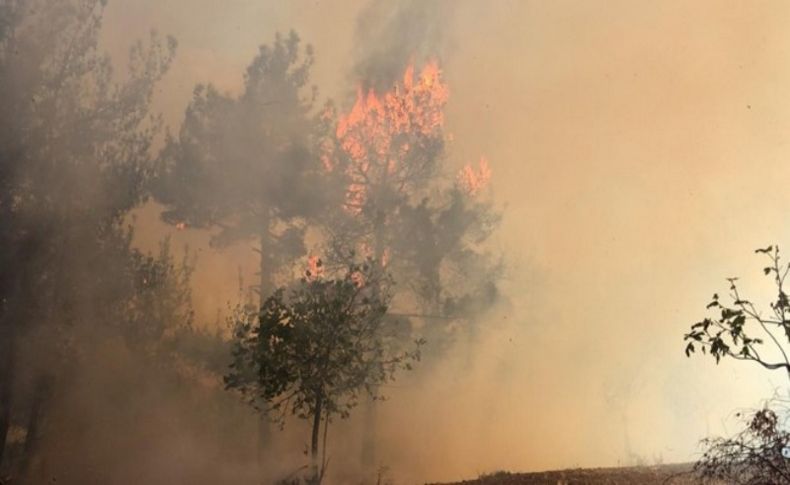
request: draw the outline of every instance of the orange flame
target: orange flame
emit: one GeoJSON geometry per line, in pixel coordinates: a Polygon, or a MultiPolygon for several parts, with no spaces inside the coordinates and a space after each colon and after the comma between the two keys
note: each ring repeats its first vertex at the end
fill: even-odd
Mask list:
{"type": "MultiPolygon", "coordinates": [[[[363,241],[364,242],[359,243],[357,247],[360,255],[362,255],[366,259],[377,260],[373,249],[368,243],[363,241]]],[[[384,248],[379,260],[374,262],[380,263],[381,267],[385,267],[388,265],[390,258],[390,252],[389,248],[384,248]]]]}
{"type": "Polygon", "coordinates": [[[305,274],[308,280],[314,280],[318,279],[322,277],[324,273],[324,269],[322,260],[317,256],[312,255],[308,257],[308,264],[306,269],[305,274]]]}
{"type": "Polygon", "coordinates": [[[460,170],[457,176],[457,183],[460,189],[470,195],[474,196],[487,185],[491,177],[491,171],[486,158],[482,156],[479,162],[479,169],[477,170],[470,164],[466,165],[463,169],[460,170]]]}
{"type": "Polygon", "coordinates": [[[366,282],[366,280],[364,274],[359,271],[354,271],[351,275],[351,280],[356,287],[360,288],[364,286],[366,282]]]}
{"type": "Polygon", "coordinates": [[[413,169],[404,162],[415,150],[421,140],[441,139],[441,128],[444,122],[444,107],[450,94],[448,88],[441,78],[441,72],[436,62],[429,62],[415,79],[414,66],[407,67],[400,82],[396,83],[388,92],[380,95],[371,90],[366,93],[359,88],[355,103],[348,113],[339,117],[335,130],[335,139],[338,149],[336,154],[330,147],[325,147],[322,162],[328,172],[338,165],[336,157],[346,157],[349,161],[345,170],[351,181],[346,192],[346,209],[353,213],[360,213],[368,199],[372,186],[384,184],[387,179],[394,186],[403,186],[406,179],[413,174],[413,169]]]}

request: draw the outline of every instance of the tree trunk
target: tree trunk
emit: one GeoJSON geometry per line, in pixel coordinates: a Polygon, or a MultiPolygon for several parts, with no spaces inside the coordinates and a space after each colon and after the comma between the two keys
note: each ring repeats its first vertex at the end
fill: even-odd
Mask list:
{"type": "Polygon", "coordinates": [[[364,472],[373,472],[375,467],[376,459],[377,402],[373,398],[368,398],[365,403],[363,418],[363,432],[362,453],[361,458],[364,472]]]}
{"type": "MultiPolygon", "coordinates": [[[[270,254],[271,246],[271,237],[270,232],[271,220],[268,214],[262,218],[259,245],[260,256],[259,275],[259,307],[262,307],[268,297],[273,293],[274,287],[272,279],[272,266],[270,254]]],[[[258,420],[257,438],[258,444],[258,465],[262,472],[266,472],[268,467],[271,462],[269,459],[269,450],[272,439],[272,427],[265,408],[263,408],[264,412],[259,415],[258,420]]],[[[266,403],[261,403],[261,406],[266,406],[266,403]]]]}
{"type": "Polygon", "coordinates": [[[5,450],[11,425],[11,408],[13,404],[13,397],[15,380],[18,339],[21,332],[20,326],[24,323],[29,323],[30,319],[27,306],[34,299],[30,272],[21,269],[32,264],[34,256],[39,248],[38,240],[34,235],[30,235],[19,248],[12,248],[9,252],[14,255],[10,258],[15,262],[3,264],[3,278],[0,287],[0,363],[0,466],[2,466],[5,455],[5,450]]]}
{"type": "MultiPolygon", "coordinates": [[[[376,460],[377,401],[371,395],[365,403],[363,422],[363,433],[361,457],[361,462],[364,472],[368,473],[374,471],[376,460]]],[[[383,271],[383,260],[386,250],[384,233],[386,220],[384,212],[378,212],[374,227],[374,264],[383,271]]],[[[379,296],[380,290],[378,282],[374,288],[377,297],[379,296]]],[[[373,393],[377,393],[378,389],[374,386],[373,393]]]]}
{"type": "Polygon", "coordinates": [[[319,451],[319,438],[323,407],[323,397],[319,394],[316,399],[312,429],[311,440],[311,465],[313,470],[312,472],[313,476],[317,483],[318,478],[320,473],[318,461],[319,451]]]}
{"type": "Polygon", "coordinates": [[[1,341],[0,342],[0,467],[2,466],[6,443],[10,427],[12,394],[13,384],[13,364],[14,355],[13,336],[10,328],[0,334],[1,341]]]}
{"type": "Polygon", "coordinates": [[[31,467],[39,446],[41,434],[41,428],[44,412],[44,408],[50,396],[52,388],[52,379],[48,376],[41,376],[37,379],[30,409],[21,465],[21,473],[23,477],[28,475],[31,471],[31,467]]]}

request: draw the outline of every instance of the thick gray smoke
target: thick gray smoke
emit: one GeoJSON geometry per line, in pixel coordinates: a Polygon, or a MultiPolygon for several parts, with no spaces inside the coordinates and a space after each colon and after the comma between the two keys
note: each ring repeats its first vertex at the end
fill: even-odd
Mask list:
{"type": "Polygon", "coordinates": [[[408,64],[420,64],[432,59],[440,60],[448,55],[454,44],[453,34],[454,8],[451,1],[427,1],[410,0],[403,2],[390,2],[383,0],[375,0],[368,3],[360,12],[357,18],[354,40],[354,53],[355,63],[352,70],[352,79],[363,82],[363,86],[381,90],[389,89],[394,81],[399,80],[408,64]]]}

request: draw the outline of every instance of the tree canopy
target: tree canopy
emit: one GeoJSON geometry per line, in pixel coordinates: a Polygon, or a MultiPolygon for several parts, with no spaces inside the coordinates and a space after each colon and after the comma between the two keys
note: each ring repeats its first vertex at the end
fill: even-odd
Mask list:
{"type": "Polygon", "coordinates": [[[729,278],[729,302],[715,293],[706,307],[710,310],[716,312],[716,316],[706,318],[692,325],[689,333],[685,334],[684,339],[687,343],[685,351],[687,356],[699,349],[714,358],[717,363],[723,358],[754,362],[768,370],[783,370],[790,379],[790,361],[787,356],[790,349],[790,301],[784,289],[787,277],[790,272],[790,264],[785,264],[781,261],[779,247],[772,245],[754,252],[766,256],[770,262],[763,268],[764,275],[772,278],[776,291],[776,299],[769,304],[770,310],[764,313],[751,301],[740,293],[737,283],[739,278],[729,278]]]}
{"type": "Polygon", "coordinates": [[[380,385],[393,379],[397,370],[411,368],[412,362],[419,359],[421,341],[416,341],[413,350],[397,351],[384,323],[389,297],[387,278],[369,261],[360,265],[352,265],[336,277],[326,278],[317,273],[323,265],[318,261],[313,272],[309,271],[291,289],[280,288],[264,302],[259,311],[242,310],[236,317],[233,340],[233,362],[225,380],[226,387],[240,391],[248,402],[281,422],[287,414],[313,419],[312,445],[313,459],[317,456],[319,427],[322,419],[328,421],[333,415],[347,418],[363,394],[378,398],[380,385]],[[258,406],[261,402],[268,403],[263,409],[258,406]]]}

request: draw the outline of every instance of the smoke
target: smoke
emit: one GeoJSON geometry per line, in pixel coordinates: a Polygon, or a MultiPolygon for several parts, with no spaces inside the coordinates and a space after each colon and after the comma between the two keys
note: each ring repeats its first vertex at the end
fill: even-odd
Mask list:
{"type": "MultiPolygon", "coordinates": [[[[790,83],[786,4],[771,3],[739,9],[719,4],[617,2],[603,7],[581,2],[496,2],[387,1],[273,3],[237,0],[220,5],[207,0],[110,1],[101,32],[101,45],[121,67],[133,42],[154,29],[179,39],[178,53],[152,95],[152,103],[174,135],[178,133],[196,83],[212,83],[221,97],[236,99],[244,92],[244,69],[275,33],[295,30],[316,49],[312,79],[322,100],[334,98],[342,109],[358,85],[384,91],[400,78],[406,65],[438,58],[451,94],[447,112],[446,164],[456,169],[485,155],[491,165],[494,206],[502,208],[502,220],[487,248],[505,255],[505,275],[497,305],[487,310],[474,331],[449,341],[444,353],[388,387],[380,413],[380,459],[397,483],[457,479],[499,469],[520,470],[693,460],[698,439],[722,431],[733,408],[752,405],[779,383],[754,368],[682,357],[682,332],[700,317],[711,293],[726,290],[724,278],[738,274],[757,299],[765,290],[752,248],[790,241],[785,211],[790,195],[774,188],[789,176],[785,138],[790,125],[790,108],[784,90],[790,83]]],[[[212,370],[141,361],[123,339],[93,332],[108,317],[92,315],[77,335],[89,346],[61,394],[51,415],[53,441],[43,444],[50,468],[64,471],[58,482],[113,481],[117,483],[249,483],[257,478],[254,413],[216,387],[223,356],[211,356],[212,370]]],[[[206,333],[176,346],[201,356],[215,332],[227,332],[223,315],[242,298],[238,287],[255,283],[259,264],[248,240],[219,249],[209,243],[217,231],[177,228],[160,221],[161,207],[151,202],[135,211],[134,246],[154,252],[165,235],[177,253],[187,243],[198,257],[192,279],[195,325],[206,333]]],[[[357,416],[330,427],[331,472],[340,484],[355,473],[360,420],[357,416]]],[[[42,187],[74,194],[84,206],[108,207],[109,195],[88,190],[99,186],[95,173],[82,169],[42,187]]],[[[283,470],[298,467],[306,434],[301,422],[288,423],[280,438],[283,470]]],[[[90,281],[91,272],[74,279],[82,314],[94,314],[94,297],[119,279],[90,281]]],[[[6,90],[27,103],[33,57],[27,57],[6,90]]],[[[2,146],[12,146],[21,117],[2,116],[2,146]]],[[[32,369],[19,382],[23,401],[36,392],[32,369]]],[[[44,231],[52,222],[33,213],[28,227],[44,231]]],[[[79,242],[73,268],[92,259],[79,242]]],[[[38,352],[25,369],[53,366],[38,352]]],[[[235,171],[232,178],[244,181],[245,171],[235,171]]],[[[130,74],[119,66],[118,78],[130,74]]]]}
{"type": "Polygon", "coordinates": [[[389,2],[382,0],[374,0],[364,6],[357,16],[354,40],[354,53],[355,62],[352,71],[352,79],[363,83],[363,88],[370,87],[377,90],[388,90],[395,81],[399,79],[408,65],[413,64],[420,65],[431,59],[441,59],[446,56],[453,45],[452,28],[455,9],[451,2],[441,1],[424,2],[413,0],[402,2],[389,2]]]}
{"type": "MultiPolygon", "coordinates": [[[[778,48],[777,26],[755,11],[751,26],[720,15],[697,34],[673,20],[680,17],[701,18],[703,8],[686,11],[677,6],[662,12],[624,4],[599,13],[574,2],[555,7],[505,2],[494,9],[464,2],[372,2],[341,9],[320,4],[310,9],[282,9],[256,39],[235,36],[233,27],[212,26],[214,36],[238,40],[237,52],[248,51],[275,30],[294,28],[316,47],[315,81],[324,96],[343,100],[361,82],[383,90],[411,63],[439,57],[452,94],[448,107],[449,161],[460,166],[485,154],[490,161],[497,201],[507,204],[495,245],[508,256],[506,292],[512,304],[492,311],[476,336],[458,344],[429,372],[414,373],[391,388],[382,412],[383,458],[403,480],[453,479],[502,468],[516,470],[585,465],[613,465],[641,461],[684,461],[693,458],[697,439],[722,429],[722,419],[772,388],[752,369],[685,360],[678,343],[687,323],[699,317],[700,306],[729,274],[749,274],[748,250],[782,236],[780,214],[765,204],[754,204],[761,177],[743,171],[740,160],[779,160],[776,149],[735,133],[779,133],[763,118],[744,118],[745,106],[759,103],[749,94],[774,62],[775,49],[749,62],[747,46],[729,44],[721,32],[731,29],[750,40],[761,25],[778,48]],[[719,60],[718,53],[732,50],[752,71],[719,60]],[[735,85],[736,99],[723,79],[704,74],[723,69],[735,85]],[[716,193],[737,194],[738,200],[725,204],[716,193]],[[711,123],[700,133],[699,112],[711,123]],[[687,53],[678,60],[672,56],[678,49],[687,53]],[[748,145],[766,156],[747,153],[748,145]],[[746,220],[748,230],[735,231],[746,220]],[[691,46],[680,49],[681,38],[691,46]]],[[[197,291],[214,305],[222,292],[232,299],[241,256],[223,265],[227,254],[203,257],[206,277],[196,276],[197,291]]],[[[218,72],[239,73],[245,61],[232,59],[239,53],[216,50],[209,56],[225,66],[218,72]]],[[[761,165],[785,173],[776,161],[761,165]]],[[[333,436],[344,436],[344,423],[333,436]]],[[[244,266],[256,265],[252,254],[244,266]]]]}

